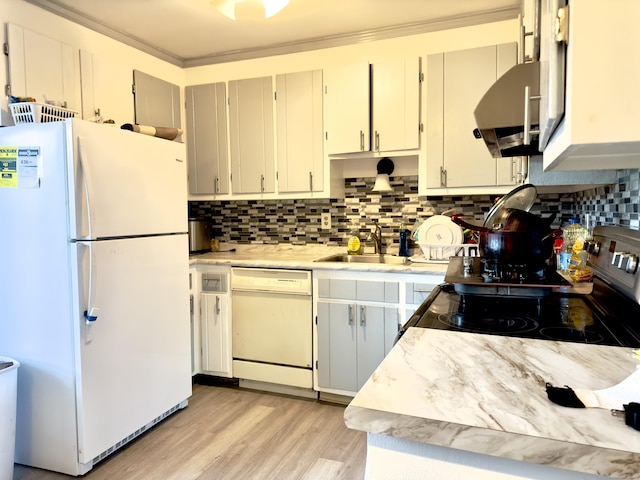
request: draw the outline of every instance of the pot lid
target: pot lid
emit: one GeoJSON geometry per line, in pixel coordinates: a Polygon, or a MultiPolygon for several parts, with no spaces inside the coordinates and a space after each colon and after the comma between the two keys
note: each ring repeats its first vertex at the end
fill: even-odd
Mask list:
{"type": "Polygon", "coordinates": [[[504,223],[508,214],[509,209],[514,209],[523,210],[528,212],[534,203],[537,197],[537,188],[532,184],[525,184],[517,187],[499,199],[491,208],[484,222],[485,227],[492,229],[504,223]]]}

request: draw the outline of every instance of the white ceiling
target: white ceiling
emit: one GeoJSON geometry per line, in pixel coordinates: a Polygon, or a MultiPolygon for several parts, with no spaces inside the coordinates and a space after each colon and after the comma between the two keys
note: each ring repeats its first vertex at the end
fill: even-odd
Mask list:
{"type": "Polygon", "coordinates": [[[34,4],[175,64],[185,67],[209,64],[334,46],[425,32],[517,17],[522,0],[292,0],[280,13],[269,19],[264,19],[260,0],[247,0],[236,7],[237,21],[228,19],[211,6],[209,0],[25,0],[34,4]]]}

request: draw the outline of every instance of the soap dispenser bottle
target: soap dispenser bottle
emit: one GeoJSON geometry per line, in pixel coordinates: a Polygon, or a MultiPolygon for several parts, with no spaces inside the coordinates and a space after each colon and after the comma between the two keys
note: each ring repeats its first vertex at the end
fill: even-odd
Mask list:
{"type": "Polygon", "coordinates": [[[361,239],[359,230],[355,224],[353,224],[351,230],[347,246],[347,253],[350,255],[359,255],[363,253],[363,245],[361,239]]]}
{"type": "Polygon", "coordinates": [[[407,257],[410,256],[408,245],[408,236],[409,230],[406,229],[404,223],[402,223],[400,228],[399,239],[399,256],[403,256],[407,257]]]}

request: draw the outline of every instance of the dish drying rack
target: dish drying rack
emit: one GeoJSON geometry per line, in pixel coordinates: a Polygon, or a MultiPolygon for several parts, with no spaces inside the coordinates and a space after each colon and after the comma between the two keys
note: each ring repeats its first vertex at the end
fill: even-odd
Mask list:
{"type": "Polygon", "coordinates": [[[419,243],[419,245],[425,260],[428,263],[448,263],[451,256],[467,256],[476,257],[480,256],[478,244],[451,244],[447,245],[439,244],[427,244],[419,243]]]}
{"type": "Polygon", "coordinates": [[[53,105],[34,102],[20,102],[8,104],[14,123],[14,124],[35,123],[42,123],[58,121],[62,121],[66,119],[75,117],[77,112],[68,109],[53,105]]]}

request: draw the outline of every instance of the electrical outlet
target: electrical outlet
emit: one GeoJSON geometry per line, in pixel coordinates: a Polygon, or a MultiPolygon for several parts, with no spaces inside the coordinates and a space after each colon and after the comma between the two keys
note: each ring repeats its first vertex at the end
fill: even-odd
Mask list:
{"type": "Polygon", "coordinates": [[[331,214],[327,212],[323,212],[321,215],[321,229],[330,229],[331,227],[331,214]]]}

